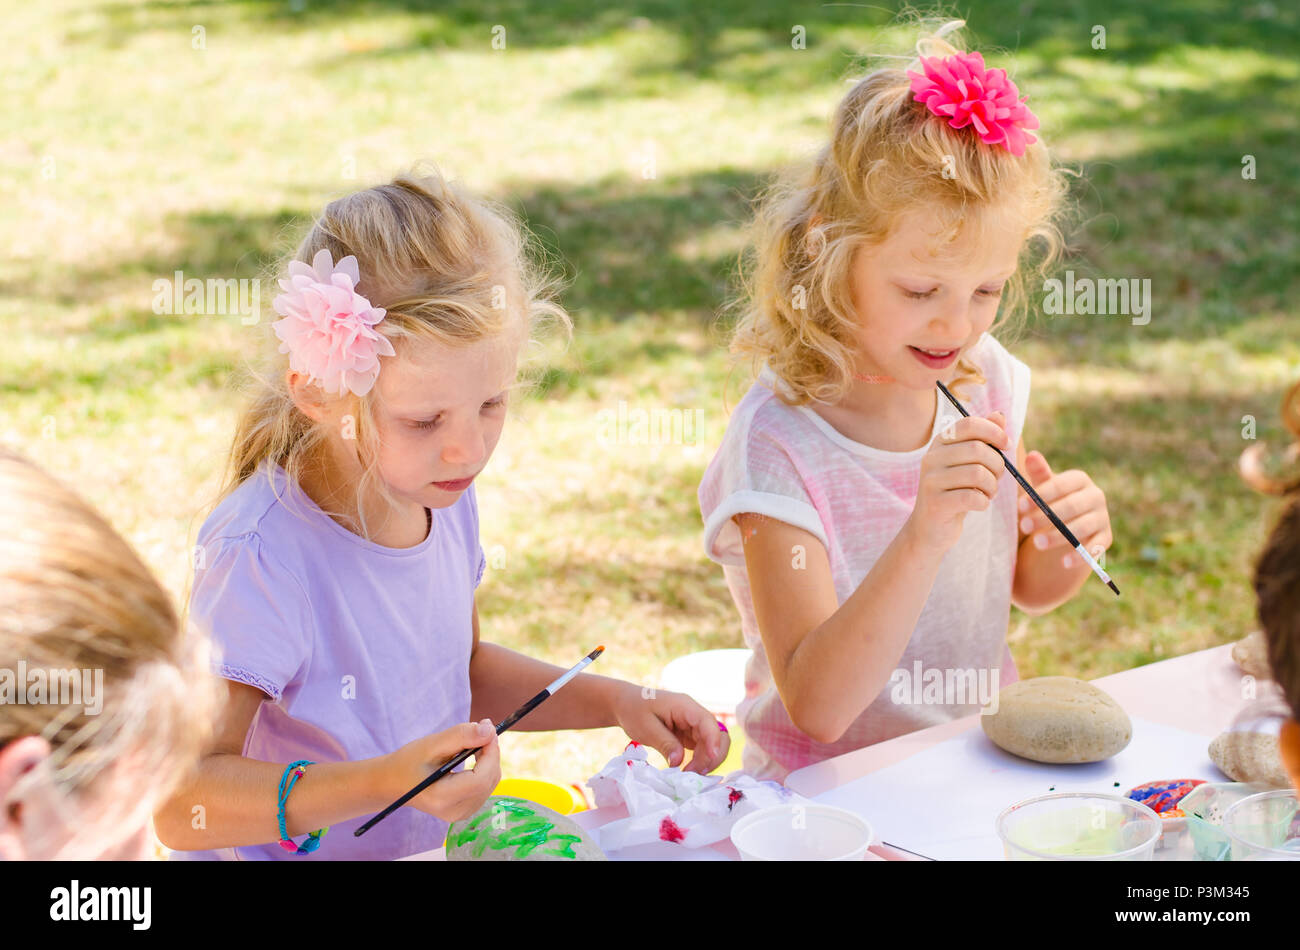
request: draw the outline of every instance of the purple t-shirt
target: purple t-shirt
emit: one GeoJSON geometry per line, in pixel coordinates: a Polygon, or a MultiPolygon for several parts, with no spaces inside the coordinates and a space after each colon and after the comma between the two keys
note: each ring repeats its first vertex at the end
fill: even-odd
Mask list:
{"type": "MultiPolygon", "coordinates": [[[[251,723],[242,752],[245,757],[284,764],[300,759],[322,762],[357,760],[385,754],[413,740],[469,720],[473,595],[485,568],[473,485],[452,506],[432,511],[429,535],[413,548],[382,547],[349,531],[325,514],[279,466],[268,462],[215,509],[200,529],[190,610],[191,621],[212,634],[219,676],[257,687],[268,696],[251,723]]],[[[277,843],[212,851],[174,852],[173,860],[260,859],[393,859],[441,847],[448,824],[413,808],[403,806],[359,839],[351,834],[370,814],[332,826],[316,853],[294,857],[277,843]]],[[[267,788],[268,810],[275,807],[276,788],[267,788]]]]}

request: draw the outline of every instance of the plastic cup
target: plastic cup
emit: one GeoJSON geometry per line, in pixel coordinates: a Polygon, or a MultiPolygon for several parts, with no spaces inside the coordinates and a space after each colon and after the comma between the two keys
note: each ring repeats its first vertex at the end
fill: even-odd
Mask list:
{"type": "Polygon", "coordinates": [[[1077,793],[1065,792],[1036,797],[1010,806],[997,817],[996,826],[1007,860],[1151,860],[1162,831],[1162,819],[1146,805],[1123,797],[1097,793],[1077,793]]]}
{"type": "Polygon", "coordinates": [[[1231,842],[1231,860],[1300,860],[1300,825],[1297,821],[1297,796],[1294,788],[1262,792],[1246,797],[1230,807],[1223,818],[1223,828],[1231,842]]]}
{"type": "Polygon", "coordinates": [[[1186,814],[1185,822],[1190,833],[1195,860],[1228,861],[1231,854],[1231,841],[1222,826],[1224,816],[1232,805],[1255,792],[1255,788],[1244,783],[1206,783],[1195,787],[1177,805],[1186,814]]]}
{"type": "Polygon", "coordinates": [[[788,804],[762,809],[740,818],[733,826],[730,837],[744,861],[840,861],[863,860],[873,839],[873,829],[867,821],[853,812],[820,804],[788,804]]]}

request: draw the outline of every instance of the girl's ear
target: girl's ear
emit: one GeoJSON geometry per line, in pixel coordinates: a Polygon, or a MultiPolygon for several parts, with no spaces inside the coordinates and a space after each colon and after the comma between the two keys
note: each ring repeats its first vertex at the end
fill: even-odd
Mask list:
{"type": "Polygon", "coordinates": [[[286,377],[288,392],[296,407],[305,415],[317,423],[326,422],[332,417],[336,402],[306,375],[290,369],[286,371],[286,377]]]}
{"type": "Polygon", "coordinates": [[[26,736],[11,741],[0,750],[0,854],[11,860],[26,858],[24,843],[26,838],[30,836],[30,824],[25,835],[23,826],[25,821],[30,823],[35,820],[32,815],[25,815],[23,803],[10,800],[11,791],[23,776],[50,756],[51,750],[48,741],[38,736],[26,736]]]}

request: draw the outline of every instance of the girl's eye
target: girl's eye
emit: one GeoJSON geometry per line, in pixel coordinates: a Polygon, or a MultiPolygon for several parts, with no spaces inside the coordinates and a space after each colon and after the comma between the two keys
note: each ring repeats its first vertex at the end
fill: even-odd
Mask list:
{"type": "Polygon", "coordinates": [[[412,424],[414,428],[424,430],[434,428],[440,420],[440,417],[435,417],[434,419],[415,422],[412,424]]]}
{"type": "Polygon", "coordinates": [[[1003,287],[999,287],[991,290],[986,289],[982,289],[978,291],[979,294],[990,298],[998,298],[1002,295],[1003,287]]]}
{"type": "Polygon", "coordinates": [[[483,404],[484,409],[498,408],[504,405],[507,397],[503,396],[492,400],[483,404]]]}
{"type": "Polygon", "coordinates": [[[911,299],[924,299],[933,295],[937,290],[937,288],[932,288],[931,290],[923,292],[915,292],[902,287],[902,290],[905,296],[911,299]]]}

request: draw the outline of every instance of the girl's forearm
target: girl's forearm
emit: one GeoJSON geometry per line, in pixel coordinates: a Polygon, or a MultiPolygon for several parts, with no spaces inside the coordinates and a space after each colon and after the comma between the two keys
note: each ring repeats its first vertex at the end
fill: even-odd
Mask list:
{"type": "Polygon", "coordinates": [[[822,742],[835,742],[886,686],[911,636],[931,590],[944,554],[919,545],[906,524],[849,598],[827,620],[804,637],[787,662],[782,697],[794,723],[813,738],[822,742]]]}
{"type": "MultiPolygon", "coordinates": [[[[235,755],[217,753],[202,759],[194,778],[171,798],[153,819],[161,843],[174,850],[205,850],[272,843],[280,839],[277,812],[279,781],[288,763],[263,762],[235,755]]],[[[405,790],[385,789],[374,759],[337,763],[319,763],[308,766],[291,791],[286,808],[286,825],[289,836],[294,838],[318,829],[381,810],[405,790]]]]}
{"type": "Polygon", "coordinates": [[[1013,582],[1012,599],[1014,604],[1024,612],[1035,616],[1047,613],[1069,600],[1081,589],[1091,571],[1087,564],[1083,563],[1078,554],[1063,547],[1040,551],[1031,542],[1031,536],[1027,536],[1019,545],[1013,582]],[[1075,564],[1068,568],[1063,565],[1063,559],[1068,553],[1075,564]]]}
{"type": "MultiPolygon", "coordinates": [[[[472,696],[471,717],[476,721],[485,717],[499,723],[568,669],[543,662],[498,645],[480,641],[469,664],[472,696]]],[[[633,687],[624,681],[583,672],[513,726],[511,731],[547,731],[561,729],[584,729],[609,727],[618,725],[613,712],[617,692],[633,687]]],[[[574,657],[574,663],[581,659],[580,655],[574,657]]]]}

